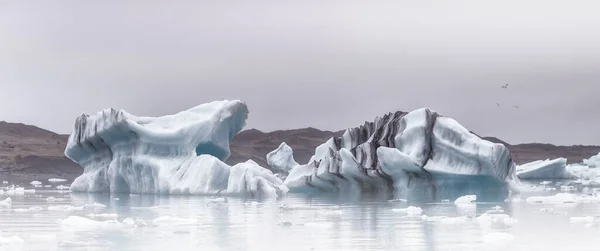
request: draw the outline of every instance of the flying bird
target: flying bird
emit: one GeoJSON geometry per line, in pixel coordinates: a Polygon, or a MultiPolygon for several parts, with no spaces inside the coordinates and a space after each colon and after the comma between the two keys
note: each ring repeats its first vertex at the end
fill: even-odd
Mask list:
{"type": "Polygon", "coordinates": [[[518,108],[520,107],[516,105],[513,107],[518,108]]]}
{"type": "Polygon", "coordinates": [[[497,103],[496,102],[497,106],[501,106],[499,105],[501,104],[497,103]]]}
{"type": "Polygon", "coordinates": [[[506,89],[507,89],[507,88],[509,84],[505,84],[507,85],[504,85],[500,88],[506,89]]]}

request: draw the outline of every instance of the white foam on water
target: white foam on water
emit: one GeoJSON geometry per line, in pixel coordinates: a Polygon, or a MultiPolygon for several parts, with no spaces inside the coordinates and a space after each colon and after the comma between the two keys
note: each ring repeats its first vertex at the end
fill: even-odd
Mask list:
{"type": "Polygon", "coordinates": [[[419,216],[422,214],[423,210],[419,207],[416,207],[410,206],[406,208],[396,209],[392,209],[393,212],[396,212],[406,214],[409,216],[419,216]]]}

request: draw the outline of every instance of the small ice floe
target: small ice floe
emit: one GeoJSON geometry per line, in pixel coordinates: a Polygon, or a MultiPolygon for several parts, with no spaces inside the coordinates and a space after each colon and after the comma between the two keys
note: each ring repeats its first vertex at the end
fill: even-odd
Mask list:
{"type": "Polygon", "coordinates": [[[44,188],[51,188],[53,186],[49,185],[44,185],[44,188]]]}
{"type": "Polygon", "coordinates": [[[132,218],[127,218],[122,221],[122,223],[123,225],[128,226],[138,227],[142,227],[148,225],[144,221],[139,219],[135,220],[132,218]]]}
{"type": "Polygon", "coordinates": [[[562,186],[561,185],[560,190],[565,192],[574,191],[578,191],[576,190],[578,189],[573,186],[562,186]]]}
{"type": "Polygon", "coordinates": [[[460,197],[455,200],[455,205],[469,205],[477,201],[477,196],[475,195],[466,195],[461,197],[460,197]]]}
{"type": "Polygon", "coordinates": [[[103,204],[95,202],[96,203],[90,204],[85,204],[84,207],[87,208],[106,208],[107,206],[103,204]]]}
{"type": "Polygon", "coordinates": [[[441,224],[444,225],[458,225],[466,223],[467,223],[471,220],[467,217],[463,216],[454,217],[442,216],[432,216],[422,215],[421,218],[424,221],[441,224]]]}
{"type": "Polygon", "coordinates": [[[78,216],[69,216],[69,217],[61,221],[61,226],[63,230],[76,231],[92,231],[96,230],[117,229],[121,227],[121,226],[118,222],[114,221],[97,221],[82,217],[78,216]]]}
{"type": "Polygon", "coordinates": [[[4,181],[1,183],[5,184],[8,184],[8,181],[4,181]]]}
{"type": "Polygon", "coordinates": [[[409,216],[419,216],[422,214],[423,210],[419,207],[416,207],[410,206],[406,208],[396,209],[392,209],[393,212],[396,212],[405,214],[409,216]]]}
{"type": "Polygon", "coordinates": [[[1,201],[0,202],[0,207],[11,207],[12,203],[12,199],[9,197],[1,201]]]}
{"type": "Polygon", "coordinates": [[[558,194],[550,196],[533,196],[526,199],[527,202],[533,204],[570,204],[577,203],[577,196],[573,194],[565,193],[558,193],[558,194]]]}
{"type": "Polygon", "coordinates": [[[78,211],[83,211],[84,209],[84,207],[77,207],[69,205],[59,205],[55,206],[51,206],[47,208],[50,211],[63,211],[67,212],[78,211]]]}
{"type": "Polygon", "coordinates": [[[444,204],[450,203],[450,200],[446,199],[441,200],[441,203],[446,203],[444,204]]]}
{"type": "Polygon", "coordinates": [[[284,227],[291,227],[293,224],[291,222],[287,221],[284,221],[277,224],[278,225],[284,227]]]}
{"type": "Polygon", "coordinates": [[[69,190],[70,188],[70,186],[58,185],[60,186],[56,186],[55,189],[60,190],[69,190]]]}
{"type": "Polygon", "coordinates": [[[407,203],[407,200],[406,199],[396,198],[398,199],[394,199],[388,200],[388,202],[393,203],[407,203]]]}
{"type": "Polygon", "coordinates": [[[514,226],[517,222],[517,220],[513,218],[506,214],[493,214],[485,213],[480,216],[476,218],[477,222],[482,226],[487,227],[499,227],[501,228],[510,227],[514,226]]]}
{"type": "Polygon", "coordinates": [[[197,224],[197,220],[195,219],[190,219],[171,216],[160,216],[152,221],[153,225],[160,226],[174,226],[189,225],[193,225],[197,224]]]}
{"type": "Polygon", "coordinates": [[[256,201],[248,201],[243,204],[246,206],[257,206],[261,204],[262,203],[260,203],[256,201]]]}
{"type": "Polygon", "coordinates": [[[43,208],[39,206],[33,206],[29,208],[29,211],[34,212],[44,211],[43,210],[43,208]]]}
{"type": "Polygon", "coordinates": [[[584,217],[570,217],[570,223],[576,224],[574,223],[593,223],[595,220],[595,218],[591,216],[588,216],[584,217]]]}
{"type": "Polygon", "coordinates": [[[515,237],[512,234],[499,232],[495,232],[493,233],[489,233],[483,236],[483,242],[488,243],[503,243],[513,241],[515,237]]]}
{"type": "Polygon", "coordinates": [[[52,183],[60,183],[68,181],[65,179],[55,178],[51,178],[47,180],[52,183]]]}
{"type": "Polygon", "coordinates": [[[546,213],[555,214],[555,210],[552,208],[542,208],[541,211],[546,213]]]}
{"type": "Polygon", "coordinates": [[[30,184],[34,186],[37,186],[42,185],[42,182],[38,181],[31,181],[30,184]]]}
{"type": "Polygon", "coordinates": [[[19,213],[26,213],[30,212],[30,209],[26,208],[16,208],[18,209],[13,209],[14,212],[19,213]]]}
{"type": "Polygon", "coordinates": [[[338,205],[322,206],[312,206],[294,205],[296,206],[290,205],[282,204],[278,207],[282,210],[290,211],[293,210],[339,210],[340,208],[340,206],[338,205]]]}
{"type": "Polygon", "coordinates": [[[90,218],[95,218],[112,219],[117,219],[118,217],[118,215],[114,213],[108,213],[96,214],[93,213],[85,215],[90,218]]]}
{"type": "Polygon", "coordinates": [[[67,199],[63,198],[48,197],[47,196],[46,201],[51,203],[54,202],[67,201],[65,200],[67,199]]]}
{"type": "Polygon", "coordinates": [[[550,181],[543,181],[539,184],[541,185],[545,185],[544,186],[552,184],[552,182],[550,181]]]}
{"type": "Polygon", "coordinates": [[[496,207],[493,207],[489,210],[485,213],[504,213],[504,211],[502,207],[500,206],[494,206],[496,207]]]}

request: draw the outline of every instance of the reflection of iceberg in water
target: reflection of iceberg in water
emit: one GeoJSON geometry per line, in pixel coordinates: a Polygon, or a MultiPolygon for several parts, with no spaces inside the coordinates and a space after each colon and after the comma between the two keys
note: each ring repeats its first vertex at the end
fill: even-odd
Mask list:
{"type": "Polygon", "coordinates": [[[268,163],[278,163],[277,169],[291,170],[284,182],[292,192],[331,192],[343,194],[383,193],[394,194],[395,198],[422,199],[429,200],[454,199],[465,194],[475,194],[482,200],[503,200],[509,193],[511,183],[519,181],[515,175],[515,166],[507,149],[504,145],[486,141],[471,133],[453,119],[443,117],[428,109],[421,109],[408,113],[398,112],[388,114],[362,126],[346,130],[343,136],[332,138],[316,148],[315,153],[307,165],[297,165],[293,162],[286,161],[294,166],[281,167],[282,160],[290,160],[291,151],[281,151],[282,147],[267,157],[278,156],[268,163]]]}
{"type": "Polygon", "coordinates": [[[281,180],[277,178],[269,171],[250,161],[231,166],[222,162],[230,155],[229,142],[244,127],[248,114],[248,110],[244,102],[223,100],[205,104],[171,115],[160,117],[136,117],[122,110],[107,109],[92,115],[82,115],[78,117],[64,154],[83,167],[85,172],[72,182],[71,190],[77,192],[146,193],[174,194],[225,195],[247,195],[259,197],[281,195],[287,191],[281,180]]]}

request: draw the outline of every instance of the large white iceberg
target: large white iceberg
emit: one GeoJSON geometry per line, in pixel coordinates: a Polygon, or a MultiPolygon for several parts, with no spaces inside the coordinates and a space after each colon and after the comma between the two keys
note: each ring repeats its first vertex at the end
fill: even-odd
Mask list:
{"type": "Polygon", "coordinates": [[[521,165],[517,166],[517,175],[519,179],[569,179],[574,178],[573,174],[567,171],[567,158],[558,158],[552,160],[548,159],[535,161],[521,165]]]}
{"type": "Polygon", "coordinates": [[[288,190],[274,174],[251,161],[231,166],[222,162],[230,155],[229,144],[232,139],[245,125],[248,114],[247,106],[240,100],[231,101],[223,100],[200,105],[177,114],[160,117],[138,117],[121,110],[107,109],[92,115],[83,114],[76,119],[74,130],[70,136],[65,151],[65,155],[83,167],[85,172],[71,183],[71,190],[75,192],[149,193],[174,194],[218,194],[225,195],[240,194],[258,196],[276,196],[284,193],[288,190]]]}
{"type": "MultiPolygon", "coordinates": [[[[428,109],[420,109],[409,113],[398,112],[379,117],[373,122],[367,122],[362,126],[346,130],[342,137],[334,137],[316,148],[314,155],[306,165],[296,165],[292,162],[282,169],[292,169],[283,183],[293,192],[319,191],[349,193],[358,193],[388,191],[396,197],[415,199],[454,199],[466,193],[476,195],[480,198],[502,198],[508,195],[512,183],[518,181],[515,175],[515,165],[507,148],[503,145],[486,141],[471,133],[452,118],[443,117],[428,109]]],[[[291,154],[291,150],[280,153],[291,154]]],[[[278,159],[288,159],[283,155],[278,159]]]]}

